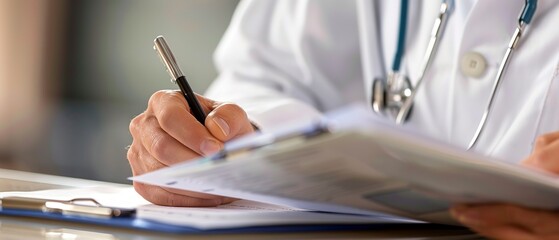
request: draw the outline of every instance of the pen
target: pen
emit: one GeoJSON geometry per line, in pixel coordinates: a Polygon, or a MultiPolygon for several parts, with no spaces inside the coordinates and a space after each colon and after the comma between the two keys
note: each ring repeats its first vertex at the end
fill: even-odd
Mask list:
{"type": "Polygon", "coordinates": [[[163,36],[157,36],[154,41],[154,48],[158,53],[167,69],[167,72],[170,74],[172,82],[178,85],[189,106],[194,117],[204,126],[206,116],[192,89],[189,84],[186,78],[182,73],[170,49],[163,36]]]}

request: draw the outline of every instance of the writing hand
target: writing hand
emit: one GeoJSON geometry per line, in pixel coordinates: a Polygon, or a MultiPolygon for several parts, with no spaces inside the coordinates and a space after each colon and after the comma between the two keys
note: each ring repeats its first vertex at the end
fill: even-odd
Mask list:
{"type": "MultiPolygon", "coordinates": [[[[197,97],[205,112],[209,112],[205,122],[205,126],[199,123],[190,112],[188,105],[179,91],[158,91],[151,96],[147,109],[132,120],[129,126],[133,141],[128,151],[127,156],[134,176],[139,175],[187,160],[209,155],[218,151],[223,147],[223,143],[234,138],[254,131],[252,126],[245,113],[239,106],[228,103],[219,103],[201,96],[197,97]]],[[[211,195],[160,187],[134,182],[134,189],[147,200],[155,204],[173,206],[214,206],[230,202],[234,199],[211,195]]]]}

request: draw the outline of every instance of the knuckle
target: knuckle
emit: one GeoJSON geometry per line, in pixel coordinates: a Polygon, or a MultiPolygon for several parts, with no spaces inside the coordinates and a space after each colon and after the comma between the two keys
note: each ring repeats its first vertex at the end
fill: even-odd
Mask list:
{"type": "Polygon", "coordinates": [[[145,172],[144,165],[142,161],[140,153],[138,150],[138,148],[133,146],[127,152],[127,159],[129,164],[132,171],[133,176],[139,175],[145,172]]]}
{"type": "Polygon", "coordinates": [[[165,96],[167,97],[169,101],[175,101],[182,102],[186,101],[180,92],[176,91],[171,91],[173,92],[169,92],[169,94],[165,96]]]}
{"type": "Polygon", "coordinates": [[[545,146],[551,143],[552,142],[552,138],[550,134],[544,134],[546,135],[542,135],[538,137],[537,136],[536,143],[539,146],[545,146]]]}
{"type": "Polygon", "coordinates": [[[133,118],[130,122],[129,126],[129,130],[132,135],[137,132],[138,129],[141,124],[139,123],[142,121],[144,114],[144,113],[141,114],[133,118]]]}
{"type": "Polygon", "coordinates": [[[537,163],[544,163],[549,160],[550,160],[549,151],[545,150],[540,150],[533,153],[533,157],[532,159],[537,163]]]}
{"type": "Polygon", "coordinates": [[[158,122],[162,129],[168,130],[173,128],[175,121],[176,123],[177,114],[176,112],[169,109],[163,109],[160,113],[158,117],[158,122]]]}
{"type": "Polygon", "coordinates": [[[151,145],[151,152],[152,156],[158,160],[160,162],[166,162],[169,158],[171,155],[171,150],[170,152],[169,146],[171,145],[172,139],[167,136],[162,135],[155,137],[151,145]]]}
{"type": "Polygon", "coordinates": [[[170,100],[177,99],[181,99],[177,97],[181,96],[180,95],[178,91],[172,90],[160,90],[152,94],[152,95],[148,101],[148,107],[154,107],[160,105],[160,104],[170,100]]]}
{"type": "Polygon", "coordinates": [[[127,158],[128,160],[131,164],[139,159],[139,154],[137,150],[136,151],[136,147],[133,146],[129,148],[127,152],[127,158]]]}
{"type": "Polygon", "coordinates": [[[236,115],[246,116],[246,114],[244,110],[239,106],[237,104],[231,103],[224,103],[220,106],[219,111],[222,112],[229,114],[236,115]]]}
{"type": "Polygon", "coordinates": [[[167,92],[166,90],[160,90],[158,91],[157,91],[153,94],[151,96],[148,101],[148,104],[152,104],[159,101],[160,98],[168,93],[167,92]]]}
{"type": "Polygon", "coordinates": [[[181,93],[177,91],[167,90],[160,96],[159,101],[164,103],[171,102],[176,102],[181,103],[185,101],[181,93]]]}

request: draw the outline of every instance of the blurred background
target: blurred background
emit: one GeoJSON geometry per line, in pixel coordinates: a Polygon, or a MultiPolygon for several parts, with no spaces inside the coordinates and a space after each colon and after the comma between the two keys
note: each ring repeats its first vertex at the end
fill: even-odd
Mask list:
{"type": "Polygon", "coordinates": [[[69,0],[0,0],[0,168],[7,168],[99,180],[125,183],[131,174],[126,157],[125,147],[132,142],[127,128],[130,120],[145,109],[147,101],[152,93],[160,89],[175,88],[152,47],[154,38],[158,35],[164,35],[173,49],[177,59],[195,91],[203,92],[216,76],[212,61],[213,52],[228,24],[237,2],[232,0],[69,0]]]}

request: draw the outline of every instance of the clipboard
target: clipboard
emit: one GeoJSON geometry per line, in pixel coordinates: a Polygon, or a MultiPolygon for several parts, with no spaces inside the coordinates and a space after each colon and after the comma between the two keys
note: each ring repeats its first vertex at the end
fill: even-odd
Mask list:
{"type": "Polygon", "coordinates": [[[140,218],[136,217],[136,209],[128,209],[107,207],[102,205],[92,198],[76,198],[71,200],[65,201],[38,198],[22,197],[5,197],[1,199],[0,216],[12,216],[45,219],[103,226],[121,228],[135,229],[144,231],[179,234],[213,234],[236,233],[287,233],[326,231],[372,231],[382,229],[384,230],[405,228],[408,229],[438,228],[451,228],[453,227],[422,223],[404,223],[400,222],[388,223],[356,223],[334,224],[330,223],[290,224],[281,224],[258,226],[250,226],[204,229],[190,226],[174,225],[140,218]]]}

